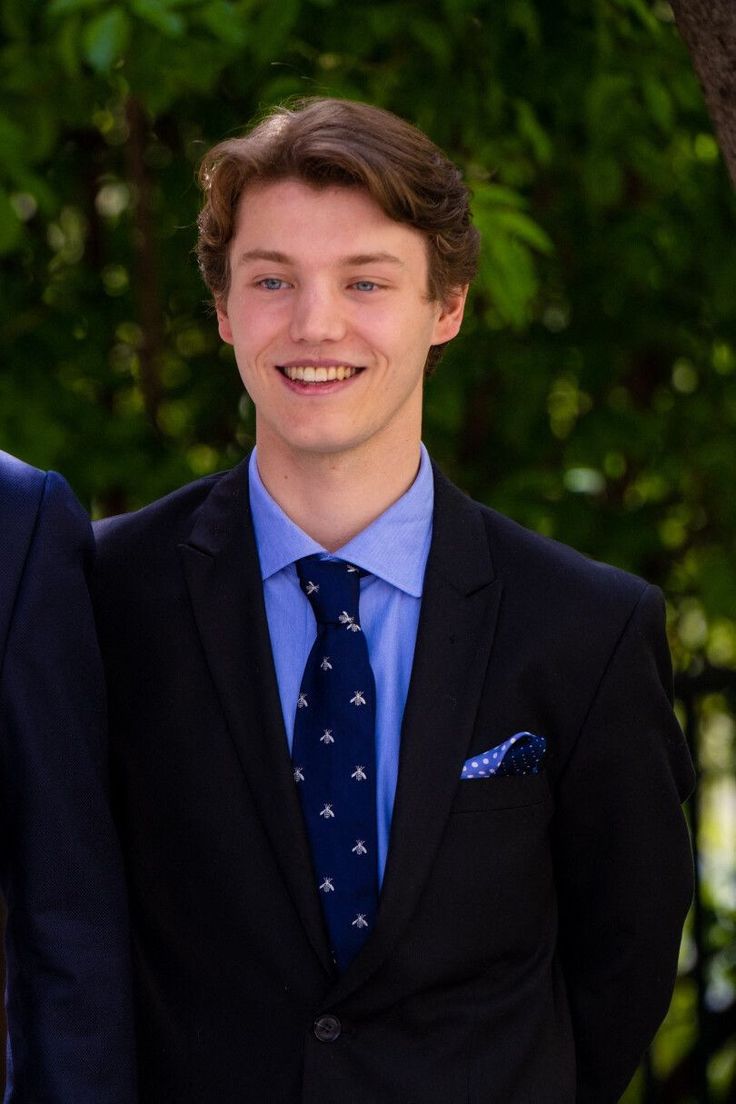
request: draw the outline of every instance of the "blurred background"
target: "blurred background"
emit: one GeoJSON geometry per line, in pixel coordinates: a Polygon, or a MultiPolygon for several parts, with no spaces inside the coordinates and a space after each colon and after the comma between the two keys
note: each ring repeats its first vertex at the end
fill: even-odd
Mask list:
{"type": "Polygon", "coordinates": [[[198,195],[194,179],[201,153],[267,107],[297,95],[337,95],[378,103],[417,123],[461,165],[474,193],[475,217],[484,239],[484,259],[462,333],[427,386],[426,443],[445,471],[468,492],[531,527],[659,583],[666,593],[680,713],[699,768],[699,790],[689,810],[698,856],[699,891],[683,942],[680,978],[669,1017],[625,1099],[627,1104],[736,1102],[736,765],[734,713],[736,690],[736,204],[692,65],[665,0],[367,0],[1,0],[0,16],[0,446],[38,466],[62,471],[95,517],[136,507],[195,477],[234,464],[253,441],[253,409],[240,384],[229,347],[222,347],[193,256],[198,195]]]}

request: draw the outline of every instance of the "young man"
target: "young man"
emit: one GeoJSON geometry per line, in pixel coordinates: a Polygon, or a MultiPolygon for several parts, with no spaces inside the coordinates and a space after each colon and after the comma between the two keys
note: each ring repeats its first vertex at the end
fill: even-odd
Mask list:
{"type": "Polygon", "coordinates": [[[53,473],[45,474],[0,451],[0,882],[8,911],[6,936],[9,1063],[5,1101],[14,1104],[133,1104],[136,1100],[128,933],[122,869],[106,794],[104,683],[86,578],[93,550],[90,524],[63,478],[53,473]]]}
{"type": "Polygon", "coordinates": [[[459,328],[479,245],[458,171],[424,135],[388,113],[354,102],[318,100],[271,114],[244,138],[225,142],[205,158],[199,256],[225,342],[230,342],[256,411],[256,451],[233,471],[200,481],[133,515],[99,525],[98,620],[109,679],[116,798],[131,884],[142,1094],[144,1101],[294,1104],[604,1104],[618,1099],[667,1008],[691,885],[691,856],[680,804],[692,786],[692,768],[672,710],[661,596],[645,583],[537,536],[466,498],[433,469],[420,441],[424,373],[459,328]]]}

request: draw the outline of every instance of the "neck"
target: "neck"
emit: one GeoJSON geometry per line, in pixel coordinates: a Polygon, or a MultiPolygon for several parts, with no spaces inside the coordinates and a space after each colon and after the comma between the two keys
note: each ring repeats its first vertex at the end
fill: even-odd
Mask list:
{"type": "Polygon", "coordinates": [[[418,438],[393,451],[391,456],[382,455],[380,466],[371,462],[371,457],[363,454],[308,454],[300,457],[298,463],[285,463],[283,458],[258,442],[258,470],[266,489],[291,520],[329,552],[335,552],[369,525],[405,493],[416,478],[420,462],[420,442],[418,438]]]}

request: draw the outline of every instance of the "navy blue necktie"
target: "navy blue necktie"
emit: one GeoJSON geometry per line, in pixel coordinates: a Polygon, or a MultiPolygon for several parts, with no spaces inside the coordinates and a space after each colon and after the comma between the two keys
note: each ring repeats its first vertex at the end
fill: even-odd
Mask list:
{"type": "Polygon", "coordinates": [[[360,570],[344,561],[309,556],[296,563],[302,589],[310,601],[317,623],[317,638],[307,660],[296,709],[292,753],[293,771],[309,836],[316,879],[334,957],[339,969],[344,970],[360,949],[374,926],[378,897],[377,862],[375,723],[375,686],[366,643],[359,621],[360,570]]]}

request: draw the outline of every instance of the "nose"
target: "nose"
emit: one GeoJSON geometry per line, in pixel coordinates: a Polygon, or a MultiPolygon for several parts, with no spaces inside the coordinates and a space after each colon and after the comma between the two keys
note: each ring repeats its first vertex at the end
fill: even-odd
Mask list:
{"type": "Polygon", "coordinates": [[[328,341],[338,341],[344,337],[346,326],[338,295],[326,287],[318,286],[302,287],[295,296],[290,326],[290,336],[292,340],[310,344],[317,344],[328,341]]]}

